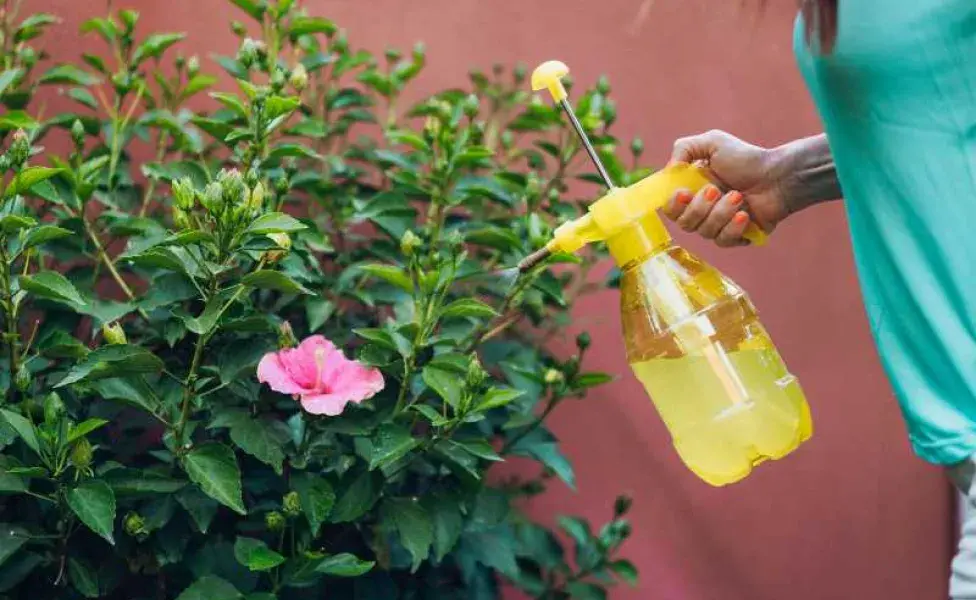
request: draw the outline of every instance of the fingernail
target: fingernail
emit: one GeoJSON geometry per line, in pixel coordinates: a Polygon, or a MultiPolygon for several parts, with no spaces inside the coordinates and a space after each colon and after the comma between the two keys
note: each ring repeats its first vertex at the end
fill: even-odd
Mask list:
{"type": "Polygon", "coordinates": [[[743,201],[743,196],[740,192],[734,191],[729,194],[728,202],[734,207],[741,205],[743,201]]]}
{"type": "Polygon", "coordinates": [[[749,222],[749,215],[743,211],[739,211],[734,215],[733,220],[736,224],[743,224],[749,222]]]}
{"type": "Polygon", "coordinates": [[[693,197],[690,193],[685,191],[680,191],[682,192],[678,192],[676,199],[678,203],[686,205],[692,201],[693,197]]]}
{"type": "Polygon", "coordinates": [[[715,202],[721,197],[721,193],[718,187],[710,186],[706,188],[704,196],[708,202],[715,202]]]}

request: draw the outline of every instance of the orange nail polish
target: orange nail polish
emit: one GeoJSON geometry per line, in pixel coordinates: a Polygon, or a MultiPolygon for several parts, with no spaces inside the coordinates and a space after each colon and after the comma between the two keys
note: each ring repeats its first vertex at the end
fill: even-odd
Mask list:
{"type": "Polygon", "coordinates": [[[734,191],[729,194],[729,201],[732,206],[736,207],[742,204],[743,200],[743,196],[740,192],[734,191]]]}
{"type": "Polygon", "coordinates": [[[710,202],[714,202],[718,200],[721,196],[721,192],[718,188],[713,186],[709,186],[705,191],[704,196],[706,200],[710,202]]]}
{"type": "Polygon", "coordinates": [[[686,205],[692,201],[693,197],[690,193],[682,191],[678,193],[676,199],[678,203],[686,205]]]}
{"type": "Polygon", "coordinates": [[[743,211],[739,211],[734,215],[733,220],[736,224],[743,224],[749,222],[749,215],[743,211]]]}

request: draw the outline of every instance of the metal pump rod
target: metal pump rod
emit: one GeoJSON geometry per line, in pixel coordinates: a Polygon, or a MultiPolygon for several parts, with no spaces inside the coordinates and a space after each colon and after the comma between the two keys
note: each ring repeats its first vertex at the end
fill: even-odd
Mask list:
{"type": "Polygon", "coordinates": [[[593,163],[608,189],[612,190],[616,187],[591,143],[567,98],[563,98],[558,101],[559,106],[563,109],[570,121],[574,129],[581,141],[589,157],[593,163]]]}

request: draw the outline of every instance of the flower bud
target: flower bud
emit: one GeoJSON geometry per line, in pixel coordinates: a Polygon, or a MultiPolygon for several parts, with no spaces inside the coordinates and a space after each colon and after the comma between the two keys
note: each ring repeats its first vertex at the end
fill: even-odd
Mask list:
{"type": "Polygon", "coordinates": [[[403,255],[408,257],[413,255],[422,244],[422,239],[411,230],[407,230],[400,239],[400,248],[403,255]]]}
{"type": "Polygon", "coordinates": [[[287,177],[281,177],[275,180],[275,190],[277,194],[282,195],[286,194],[290,189],[290,183],[287,177]]]}
{"type": "Polygon", "coordinates": [[[181,53],[175,60],[175,66],[178,71],[183,69],[186,65],[186,59],[181,53]]]}
{"type": "Polygon", "coordinates": [[[297,345],[298,341],[289,322],[285,321],[279,326],[278,343],[279,349],[284,349],[291,348],[297,345]]]}
{"type": "Polygon", "coordinates": [[[247,35],[247,30],[244,24],[236,20],[231,22],[231,29],[234,34],[240,37],[247,35]]]}
{"type": "Polygon", "coordinates": [[[520,84],[524,82],[526,78],[527,70],[525,64],[519,63],[514,67],[513,74],[514,80],[516,84],[520,84]]]}
{"type": "Polygon", "coordinates": [[[300,498],[297,492],[291,491],[284,496],[283,501],[283,512],[287,517],[294,518],[300,515],[302,508],[300,498]]]}
{"type": "Polygon", "coordinates": [[[501,143],[503,148],[507,150],[512,148],[514,144],[514,137],[511,131],[506,131],[502,132],[501,139],[501,143]]]}
{"type": "Polygon", "coordinates": [[[123,328],[117,321],[112,323],[105,323],[102,327],[102,333],[106,342],[111,345],[122,345],[127,344],[127,339],[123,328]]]}
{"type": "Polygon", "coordinates": [[[385,51],[385,55],[386,59],[390,62],[394,62],[402,57],[402,52],[398,49],[390,48],[385,51]]]}
{"type": "Polygon", "coordinates": [[[285,528],[287,523],[285,518],[279,511],[273,511],[266,514],[265,519],[265,525],[269,532],[276,533],[283,531],[285,528]]]}
{"type": "Polygon", "coordinates": [[[264,202],[266,194],[264,185],[260,182],[258,182],[251,191],[249,196],[248,203],[249,208],[255,211],[261,211],[264,207],[264,202]]]}
{"type": "Polygon", "coordinates": [[[293,87],[296,92],[302,92],[307,87],[309,78],[306,68],[300,62],[292,71],[289,78],[289,84],[293,87]]]}
{"type": "Polygon", "coordinates": [[[201,198],[201,203],[206,209],[212,213],[219,210],[223,203],[223,187],[219,181],[214,181],[207,185],[201,198]]]}
{"type": "Polygon", "coordinates": [[[629,510],[632,504],[632,500],[629,496],[621,495],[616,500],[614,506],[614,513],[615,517],[620,517],[626,514],[629,510]]]}
{"type": "Polygon", "coordinates": [[[200,62],[198,56],[194,55],[188,60],[187,65],[187,70],[190,77],[193,77],[199,73],[200,67],[200,62]]]}
{"type": "Polygon", "coordinates": [[[233,206],[237,206],[245,202],[248,191],[241,174],[237,169],[224,169],[217,177],[222,189],[222,199],[223,203],[233,206]]]}
{"type": "Polygon", "coordinates": [[[191,222],[186,212],[178,207],[173,207],[173,224],[176,229],[181,230],[189,229],[191,226],[191,222]]]}
{"type": "Polygon", "coordinates": [[[426,46],[421,42],[419,42],[414,45],[412,54],[415,60],[421,60],[425,58],[426,50],[426,46]]]}
{"type": "Polygon", "coordinates": [[[0,176],[4,173],[9,169],[11,165],[9,157],[5,153],[0,156],[0,176]]]}
{"type": "Polygon", "coordinates": [[[273,90],[280,91],[285,86],[286,78],[284,70],[280,68],[276,68],[273,74],[270,79],[270,84],[273,90]]]}
{"type": "Polygon", "coordinates": [[[93,456],[93,448],[90,442],[85,437],[81,437],[73,444],[70,455],[70,461],[75,468],[81,471],[88,469],[91,465],[93,456]]]}
{"type": "Polygon", "coordinates": [[[251,38],[245,38],[239,47],[237,55],[237,59],[245,68],[249,68],[255,64],[259,57],[258,42],[251,38]]]}
{"type": "Polygon", "coordinates": [[[644,151],[644,143],[642,139],[636,136],[631,143],[631,151],[634,156],[638,157],[642,155],[644,151]]]}
{"type": "Polygon", "coordinates": [[[609,93],[611,89],[610,85],[609,80],[606,75],[599,76],[596,86],[596,88],[599,93],[605,95],[609,93]]]}
{"type": "Polygon", "coordinates": [[[81,149],[84,144],[86,133],[83,123],[79,120],[76,119],[73,123],[71,129],[71,137],[74,144],[77,149],[81,149]]]}
{"type": "Polygon", "coordinates": [[[469,94],[464,101],[463,108],[466,116],[472,118],[478,114],[480,109],[480,103],[478,97],[473,94],[469,94]]]}
{"type": "Polygon", "coordinates": [[[32,381],[32,375],[28,369],[21,363],[15,376],[15,385],[18,391],[24,392],[28,390],[32,381]]]}
{"type": "Polygon", "coordinates": [[[174,201],[177,207],[184,211],[188,211],[193,209],[195,202],[195,190],[192,182],[188,177],[184,177],[174,183],[172,187],[174,201]]]}
{"type": "Polygon", "coordinates": [[[14,169],[20,169],[28,159],[30,151],[30,145],[27,134],[20,128],[13,134],[7,154],[14,169]]]}
{"type": "Polygon", "coordinates": [[[450,248],[455,251],[458,251],[462,249],[464,245],[464,235],[459,231],[455,229],[450,232],[446,237],[446,241],[450,248]]]}
{"type": "Polygon", "coordinates": [[[35,66],[37,62],[38,58],[38,54],[33,48],[26,46],[19,52],[19,56],[21,61],[25,66],[29,68],[35,66]]]}
{"type": "Polygon", "coordinates": [[[124,519],[124,530],[126,534],[132,537],[141,537],[148,534],[144,518],[136,512],[129,512],[124,519]]]}
{"type": "Polygon", "coordinates": [[[610,126],[616,121],[617,111],[615,103],[608,99],[602,106],[601,113],[602,118],[606,126],[610,126]]]}
{"type": "Polygon", "coordinates": [[[548,369],[544,375],[544,379],[545,383],[552,385],[563,381],[564,379],[563,373],[561,371],[554,369],[548,369]]]}
{"type": "Polygon", "coordinates": [[[577,336],[576,340],[576,344],[579,350],[583,351],[587,349],[591,344],[591,337],[589,333],[583,332],[577,336]]]}
{"type": "Polygon", "coordinates": [[[481,386],[484,382],[487,376],[487,374],[476,355],[472,355],[468,367],[466,375],[466,383],[469,388],[475,389],[481,386]]]}
{"type": "Polygon", "coordinates": [[[57,423],[66,411],[64,404],[57,392],[52,392],[43,399],[43,406],[44,420],[46,424],[53,424],[57,423]]]}

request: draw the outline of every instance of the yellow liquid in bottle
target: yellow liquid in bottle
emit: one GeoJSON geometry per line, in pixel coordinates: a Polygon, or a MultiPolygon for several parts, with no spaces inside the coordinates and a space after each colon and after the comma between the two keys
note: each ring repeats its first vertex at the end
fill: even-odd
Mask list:
{"type": "Polygon", "coordinates": [[[621,284],[621,315],[629,362],[670,431],[676,449],[683,462],[704,481],[715,486],[729,485],[746,477],[757,464],[786,456],[812,435],[812,422],[805,396],[796,378],[791,375],[745,294],[720,273],[683,249],[670,245],[624,271],[621,284]]]}
{"type": "Polygon", "coordinates": [[[657,358],[631,365],[672,434],[677,451],[687,466],[711,485],[726,485],[746,477],[754,466],[768,459],[778,459],[790,453],[812,434],[812,424],[806,400],[796,378],[788,374],[775,350],[749,349],[726,353],[714,345],[701,353],[672,358],[657,358]],[[770,375],[781,371],[784,377],[777,379],[770,375]]]}

